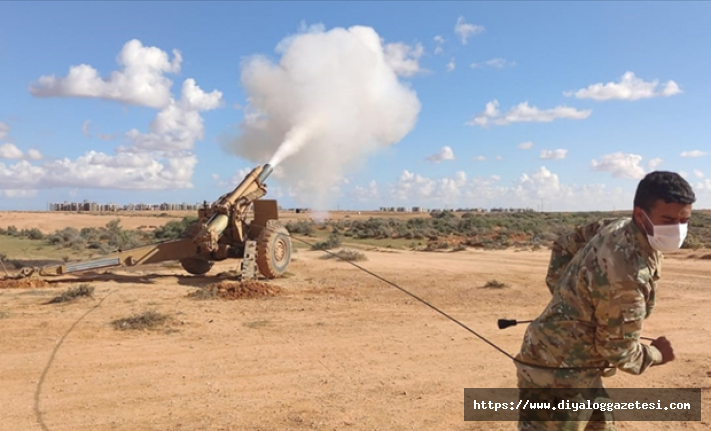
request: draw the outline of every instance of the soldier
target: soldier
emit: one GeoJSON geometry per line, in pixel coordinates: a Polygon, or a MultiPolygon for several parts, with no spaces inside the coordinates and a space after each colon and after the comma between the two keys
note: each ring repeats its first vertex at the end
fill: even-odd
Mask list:
{"type": "MultiPolygon", "coordinates": [[[[634,199],[632,218],[604,219],[579,229],[555,241],[546,281],[553,297],[540,316],[528,326],[516,361],[518,385],[521,392],[537,398],[530,401],[545,402],[547,391],[535,391],[541,388],[598,388],[605,395],[602,379],[619,370],[635,375],[643,374],[649,367],[665,364],[675,358],[671,343],[664,337],[657,338],[649,345],[639,343],[643,320],[649,316],[655,305],[655,288],[661,273],[662,253],[677,251],[684,242],[695,196],[689,183],[676,173],[656,171],[647,175],[639,182],[634,199]],[[576,367],[584,369],[560,369],[576,367]]],[[[520,410],[519,415],[519,431],[548,430],[616,430],[611,412],[575,411],[520,410]]],[[[579,391],[568,394],[574,398],[579,391]]],[[[550,398],[551,403],[561,398],[550,398]]]]}

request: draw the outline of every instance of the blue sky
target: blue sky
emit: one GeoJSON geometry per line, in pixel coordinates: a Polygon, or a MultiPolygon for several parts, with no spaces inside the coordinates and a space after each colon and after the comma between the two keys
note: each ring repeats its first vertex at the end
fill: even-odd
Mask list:
{"type": "Polygon", "coordinates": [[[283,161],[268,181],[270,197],[278,198],[282,205],[348,209],[376,209],[381,206],[468,207],[526,207],[557,211],[629,209],[638,180],[653,168],[682,172],[698,194],[698,208],[711,208],[709,115],[711,50],[711,5],[707,2],[217,2],[160,2],[1,2],[0,11],[0,210],[45,209],[47,202],[86,199],[103,203],[210,202],[232,187],[250,169],[269,160],[288,130],[308,114],[329,124],[303,139],[301,150],[283,161]],[[367,45],[368,35],[377,35],[379,43],[367,45]],[[265,130],[258,129],[259,118],[268,118],[265,130]]]}

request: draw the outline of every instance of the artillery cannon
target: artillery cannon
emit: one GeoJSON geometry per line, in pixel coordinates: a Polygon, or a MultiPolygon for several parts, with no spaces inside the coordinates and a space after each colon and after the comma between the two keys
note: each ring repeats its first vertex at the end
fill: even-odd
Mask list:
{"type": "Polygon", "coordinates": [[[178,260],[187,272],[194,275],[202,275],[208,273],[216,261],[228,259],[241,259],[241,272],[243,280],[257,278],[257,272],[269,279],[275,278],[285,273],[290,263],[292,247],[289,232],[278,222],[278,208],[276,200],[260,200],[267,192],[265,181],[272,171],[270,164],[255,167],[234,190],[223,195],[209,206],[206,201],[198,211],[198,220],[185,231],[182,238],[126,250],[121,250],[98,259],[66,264],[22,268],[18,277],[41,276],[55,276],[113,267],[129,267],[178,260]],[[248,222],[249,208],[253,208],[253,218],[248,222]]]}

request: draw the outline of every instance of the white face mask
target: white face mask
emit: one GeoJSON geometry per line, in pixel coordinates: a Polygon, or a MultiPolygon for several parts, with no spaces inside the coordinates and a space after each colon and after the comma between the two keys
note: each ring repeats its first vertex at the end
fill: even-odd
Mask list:
{"type": "Polygon", "coordinates": [[[660,252],[673,252],[680,249],[687,235],[688,223],[669,225],[654,225],[645,211],[645,215],[649,221],[654,227],[654,235],[647,234],[647,237],[651,246],[656,250],[660,252]]]}

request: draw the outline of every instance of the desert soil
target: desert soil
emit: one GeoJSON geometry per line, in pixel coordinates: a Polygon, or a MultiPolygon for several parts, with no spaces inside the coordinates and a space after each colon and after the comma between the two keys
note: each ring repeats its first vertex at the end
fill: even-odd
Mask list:
{"type": "MultiPolygon", "coordinates": [[[[46,286],[0,289],[0,430],[105,431],[285,430],[516,430],[515,422],[463,422],[463,388],[515,388],[514,363],[494,348],[412,297],[344,262],[322,258],[323,252],[301,250],[295,254],[287,277],[267,282],[275,289],[238,299],[191,299],[198,288],[226,281],[220,273],[236,269],[236,261],[221,262],[205,277],[189,276],[173,264],[53,280],[46,286]],[[169,315],[171,320],[154,330],[116,330],[111,322],[150,310],[169,315]],[[46,304],[56,295],[83,282],[95,287],[94,297],[58,304],[46,304]]],[[[495,324],[499,318],[533,319],[550,298],[543,281],[548,257],[547,251],[469,251],[436,253],[371,250],[360,265],[396,283],[459,320],[510,353],[518,351],[525,325],[499,330],[495,324]],[[481,287],[494,278],[509,286],[496,289],[481,287]]],[[[684,254],[666,259],[656,309],[645,325],[645,336],[666,335],[674,345],[678,359],[639,376],[619,374],[605,380],[608,387],[692,387],[711,388],[711,328],[709,324],[711,260],[693,259],[684,254]]],[[[626,422],[618,425],[620,430],[708,430],[711,396],[704,390],[702,422],[626,422]]]]}
{"type": "Polygon", "coordinates": [[[97,214],[62,212],[7,212],[0,212],[0,228],[6,228],[14,225],[18,230],[37,228],[44,233],[48,234],[60,229],[71,226],[79,228],[88,227],[103,227],[112,220],[119,219],[121,228],[132,230],[142,228],[154,228],[163,225],[172,220],[178,220],[184,215],[196,215],[192,213],[169,213],[171,217],[157,217],[158,212],[153,215],[143,214],[139,212],[125,213],[109,213],[97,214]]]}

